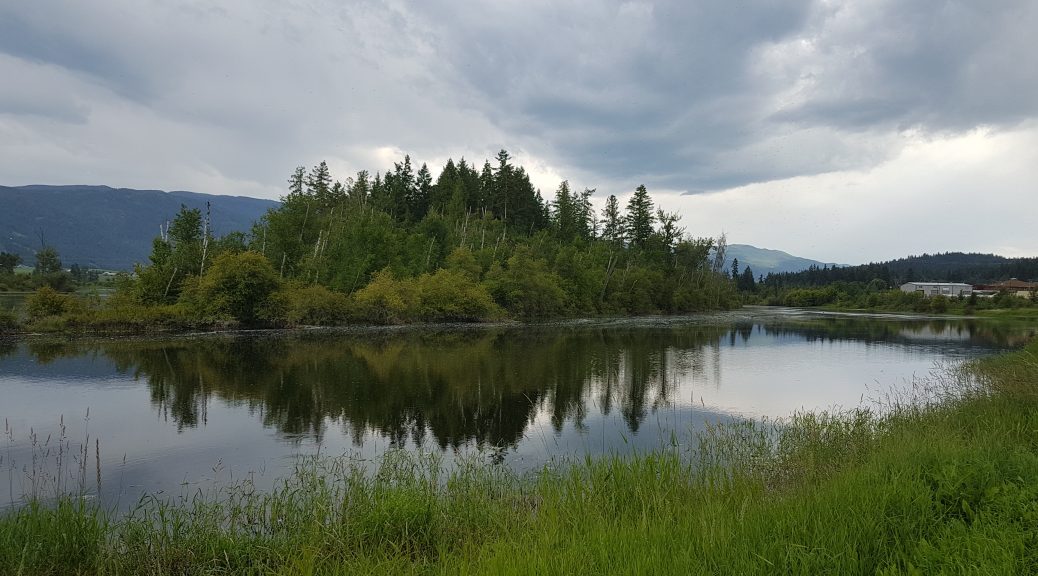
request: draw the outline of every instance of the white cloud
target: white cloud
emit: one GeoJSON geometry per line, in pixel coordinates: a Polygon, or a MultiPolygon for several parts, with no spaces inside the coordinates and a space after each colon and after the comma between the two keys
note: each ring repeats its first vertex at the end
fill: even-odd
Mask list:
{"type": "Polygon", "coordinates": [[[997,132],[981,129],[950,138],[928,138],[909,134],[900,155],[868,171],[845,171],[760,183],[702,195],[658,196],[661,205],[684,214],[683,223],[691,232],[710,236],[723,227],[730,242],[773,248],[818,260],[857,263],[890,259],[915,254],[954,251],[992,252],[1010,256],[1034,256],[1038,251],[1038,227],[1034,226],[1038,205],[1035,171],[1038,161],[1038,125],[1032,124],[1011,132],[997,132]]]}

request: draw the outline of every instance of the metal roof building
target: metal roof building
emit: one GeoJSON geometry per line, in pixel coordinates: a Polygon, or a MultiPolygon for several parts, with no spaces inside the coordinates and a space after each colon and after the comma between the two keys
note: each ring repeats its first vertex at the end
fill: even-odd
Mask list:
{"type": "Polygon", "coordinates": [[[927,296],[934,296],[941,295],[949,297],[968,296],[974,291],[972,285],[963,283],[920,282],[909,282],[901,285],[901,290],[907,293],[920,292],[927,296]]]}

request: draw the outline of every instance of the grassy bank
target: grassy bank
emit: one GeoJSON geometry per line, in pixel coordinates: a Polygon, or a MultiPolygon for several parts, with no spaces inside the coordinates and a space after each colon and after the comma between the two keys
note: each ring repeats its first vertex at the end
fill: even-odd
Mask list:
{"type": "Polygon", "coordinates": [[[879,574],[980,573],[1038,573],[1038,341],[1024,350],[975,363],[920,384],[909,397],[890,399],[881,415],[864,409],[838,414],[802,414],[778,426],[748,423],[716,428],[689,445],[669,446],[652,455],[580,462],[525,477],[477,463],[445,472],[433,458],[399,453],[387,455],[377,475],[366,475],[343,460],[308,462],[277,491],[261,495],[245,484],[183,502],[144,501],[130,517],[113,518],[76,498],[53,506],[31,504],[0,519],[0,574],[125,574],[582,573],[879,574]]]}

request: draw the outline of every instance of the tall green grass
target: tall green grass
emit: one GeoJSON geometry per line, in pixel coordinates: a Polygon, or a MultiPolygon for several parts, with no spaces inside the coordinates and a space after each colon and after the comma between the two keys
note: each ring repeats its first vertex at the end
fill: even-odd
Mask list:
{"type": "Polygon", "coordinates": [[[843,413],[804,413],[777,423],[743,422],[712,428],[688,445],[668,446],[653,454],[577,461],[523,478],[501,467],[466,461],[447,470],[436,457],[402,452],[387,455],[374,475],[346,460],[307,460],[274,492],[260,493],[246,483],[180,501],[145,499],[128,515],[115,516],[72,497],[48,506],[35,501],[0,518],[0,574],[332,574],[385,573],[446,574],[675,574],[1029,574],[1038,573],[1038,342],[1023,350],[954,369],[873,410],[863,408],[843,413]]]}

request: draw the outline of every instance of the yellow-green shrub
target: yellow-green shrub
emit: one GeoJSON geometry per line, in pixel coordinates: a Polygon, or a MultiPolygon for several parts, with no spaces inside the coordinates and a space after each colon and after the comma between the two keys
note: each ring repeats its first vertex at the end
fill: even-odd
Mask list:
{"type": "Polygon", "coordinates": [[[477,321],[497,318],[503,316],[503,310],[495,304],[488,291],[469,275],[462,271],[441,269],[432,274],[424,274],[415,280],[419,301],[415,316],[424,321],[477,321]]]}
{"type": "Polygon", "coordinates": [[[59,317],[82,312],[85,308],[83,302],[73,295],[58,292],[48,286],[42,286],[26,299],[26,312],[32,322],[50,316],[55,316],[59,317]]]}
{"type": "Polygon", "coordinates": [[[274,324],[334,326],[346,323],[352,315],[352,307],[349,298],[344,294],[330,290],[321,285],[309,286],[291,285],[280,290],[273,294],[268,303],[268,307],[264,313],[264,318],[274,324]]]}
{"type": "Polygon", "coordinates": [[[354,295],[354,301],[358,315],[364,320],[384,324],[405,322],[413,319],[413,313],[418,300],[413,280],[407,279],[396,279],[389,269],[384,269],[374,275],[371,282],[354,295]]]}
{"type": "Polygon", "coordinates": [[[190,277],[184,281],[183,288],[179,301],[191,313],[208,320],[229,319],[248,325],[257,323],[262,320],[262,312],[267,309],[269,297],[281,286],[278,274],[267,259],[259,253],[250,251],[241,253],[226,252],[216,257],[212,264],[201,277],[190,277]]]}

